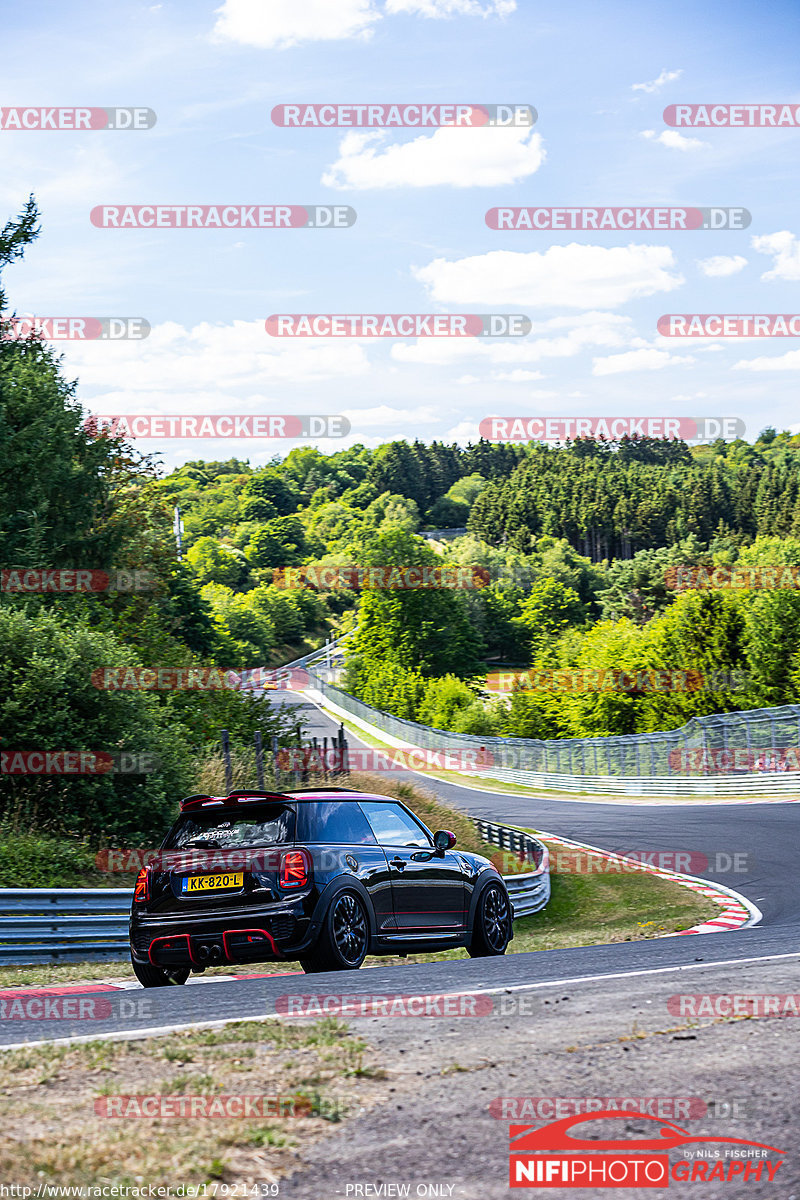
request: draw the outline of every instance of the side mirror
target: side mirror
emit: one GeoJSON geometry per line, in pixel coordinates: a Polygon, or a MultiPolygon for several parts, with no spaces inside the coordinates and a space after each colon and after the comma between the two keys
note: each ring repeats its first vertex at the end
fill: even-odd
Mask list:
{"type": "Polygon", "coordinates": [[[438,853],[443,853],[456,845],[456,835],[450,831],[440,830],[434,834],[434,845],[438,853]]]}

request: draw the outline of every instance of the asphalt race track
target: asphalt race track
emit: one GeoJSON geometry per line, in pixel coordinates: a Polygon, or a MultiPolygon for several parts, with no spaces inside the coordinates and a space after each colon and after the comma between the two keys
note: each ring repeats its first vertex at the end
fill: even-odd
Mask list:
{"type": "MultiPolygon", "coordinates": [[[[735,932],[682,936],[473,960],[444,960],[307,976],[296,973],[229,980],[208,978],[180,988],[116,990],[96,984],[0,992],[0,1045],[132,1038],[243,1019],[270,1021],[283,1014],[297,1021],[297,998],[306,996],[305,1016],[341,1015],[384,1065],[382,1099],[311,1142],[299,1141],[291,1174],[274,1183],[285,1200],[327,1200],[331,1197],[434,1196],[457,1200],[501,1200],[509,1195],[509,1153],[514,1113],[503,1117],[498,1105],[541,1097],[695,1097],[707,1116],[677,1122],[692,1143],[704,1139],[714,1147],[687,1148],[684,1162],[670,1160],[670,1195],[708,1200],[743,1196],[792,1200],[800,1194],[799,1129],[796,1099],[796,1025],[782,1006],[780,1019],[762,1005],[797,1001],[800,925],[796,827],[800,811],[794,803],[656,805],[596,803],[478,791],[414,775],[413,779],[474,816],[535,828],[617,852],[689,850],[709,857],[705,876],[740,892],[762,910],[762,922],[735,932]],[[720,1138],[765,1145],[779,1149],[778,1177],[761,1176],[762,1164],[735,1162],[720,1138]],[[357,1013],[363,997],[428,997],[425,1016],[357,1013]],[[708,1015],[684,1006],[733,996],[761,997],[762,1011],[744,1019],[715,1009],[708,1015]],[[714,870],[718,855],[746,854],[744,871],[714,870]],[[719,1171],[750,1171],[753,1177],[705,1176],[713,1168],[703,1157],[720,1159],[719,1171]],[[344,995],[350,1008],[336,1014],[325,1005],[344,995]]],[[[309,702],[291,697],[311,736],[331,737],[337,724],[309,702]]],[[[623,1114],[625,1140],[653,1136],[654,1125],[634,1112],[623,1114]]],[[[579,1199],[598,1195],[596,1187],[550,1187],[549,1194],[579,1199]]],[[[630,1199],[653,1196],[653,1188],[626,1187],[630,1199]]]]}
{"type": "MultiPolygon", "coordinates": [[[[736,932],[679,937],[506,956],[499,959],[446,961],[369,969],[351,973],[307,976],[300,974],[234,981],[208,980],[203,986],[108,993],[87,987],[79,995],[97,1002],[93,1017],[3,1020],[2,1046],[62,1038],[88,1039],[111,1033],[141,1036],[146,1031],[275,1014],[279,997],[293,994],[364,993],[442,994],[456,992],[536,990],[569,981],[647,976],[685,979],[705,965],[773,960],[784,965],[789,957],[800,953],[800,887],[797,880],[797,827],[800,811],[795,804],[637,806],[523,797],[479,791],[414,775],[414,779],[469,814],[538,828],[618,852],[637,850],[686,850],[705,853],[712,864],[716,852],[748,854],[746,873],[708,870],[706,876],[741,892],[761,908],[762,923],[736,932]]],[[[320,738],[334,734],[337,724],[309,702],[294,697],[288,702],[297,708],[310,734],[320,738]]]]}
{"type": "MultiPolygon", "coordinates": [[[[685,803],[667,805],[587,803],[573,798],[531,798],[500,792],[480,792],[472,786],[462,787],[413,773],[409,778],[442,796],[450,805],[475,817],[529,827],[591,844],[618,853],[637,851],[689,851],[707,855],[709,866],[702,876],[741,892],[761,909],[764,927],[780,926],[800,933],[800,886],[797,881],[797,841],[800,828],[800,807],[794,803],[729,804],[685,803]],[[723,855],[721,866],[736,854],[747,854],[744,872],[714,869],[716,855],[723,855]]],[[[312,737],[330,737],[338,729],[337,723],[314,705],[295,698],[290,701],[312,737]]],[[[786,949],[800,949],[800,939],[791,940],[786,949]]],[[[348,731],[349,744],[363,745],[348,731]]]]}

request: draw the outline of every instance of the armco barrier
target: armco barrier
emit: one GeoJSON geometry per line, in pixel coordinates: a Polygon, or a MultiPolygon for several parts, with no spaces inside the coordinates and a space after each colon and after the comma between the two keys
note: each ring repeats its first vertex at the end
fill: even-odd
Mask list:
{"type": "Polygon", "coordinates": [[[644,796],[770,796],[780,793],[800,794],[800,772],[767,770],[711,775],[691,775],[672,768],[674,751],[780,750],[800,747],[800,704],[694,718],[678,729],[658,733],[576,739],[535,739],[491,737],[447,732],[394,716],[359,701],[309,668],[309,686],[320,694],[326,705],[340,716],[349,716],[380,736],[391,746],[447,751],[488,751],[493,765],[469,772],[471,777],[496,779],[537,789],[644,796]]]}
{"type": "Polygon", "coordinates": [[[126,958],[129,954],[128,923],[133,889],[0,889],[0,966],[126,958]]]}
{"type": "MultiPolygon", "coordinates": [[[[44,963],[126,959],[129,954],[128,922],[133,893],[131,889],[0,889],[0,965],[30,965],[44,963]]],[[[516,853],[535,857],[537,864],[535,871],[505,877],[515,918],[538,911],[547,904],[550,894],[548,852],[542,844],[525,834],[486,822],[477,822],[484,841],[516,853]]]]}
{"type": "Polygon", "coordinates": [[[534,870],[504,876],[512,906],[514,919],[533,914],[545,907],[549,901],[551,892],[549,868],[549,852],[542,842],[521,831],[479,819],[475,822],[483,840],[519,856],[524,861],[533,861],[534,870]]]}

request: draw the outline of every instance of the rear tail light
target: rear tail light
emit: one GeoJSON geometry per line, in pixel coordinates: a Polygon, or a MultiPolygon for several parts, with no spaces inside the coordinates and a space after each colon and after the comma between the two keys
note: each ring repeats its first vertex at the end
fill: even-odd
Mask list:
{"type": "Polygon", "coordinates": [[[294,889],[304,887],[308,883],[311,865],[310,858],[306,850],[291,850],[282,852],[281,857],[279,876],[279,884],[282,889],[294,889]]]}
{"type": "Polygon", "coordinates": [[[144,867],[139,872],[136,880],[133,899],[135,903],[141,903],[150,900],[150,880],[151,876],[148,868],[144,867]]]}

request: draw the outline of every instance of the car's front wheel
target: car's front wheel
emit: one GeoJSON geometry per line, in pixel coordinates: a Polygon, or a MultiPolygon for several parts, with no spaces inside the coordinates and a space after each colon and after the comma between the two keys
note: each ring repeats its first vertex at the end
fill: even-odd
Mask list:
{"type": "Polygon", "coordinates": [[[342,892],[335,897],[328,908],[320,935],[313,953],[299,961],[304,972],[311,973],[325,971],[358,969],[364,961],[369,945],[369,923],[365,908],[359,897],[351,892],[342,892]]]}
{"type": "Polygon", "coordinates": [[[496,956],[505,954],[511,935],[511,924],[512,918],[510,906],[505,890],[498,883],[491,883],[483,891],[478,902],[468,954],[472,957],[496,956]]]}
{"type": "Polygon", "coordinates": [[[132,956],[131,961],[134,973],[143,987],[147,988],[180,985],[185,983],[190,973],[189,968],[175,968],[169,971],[151,964],[144,964],[137,962],[132,956]]]}

